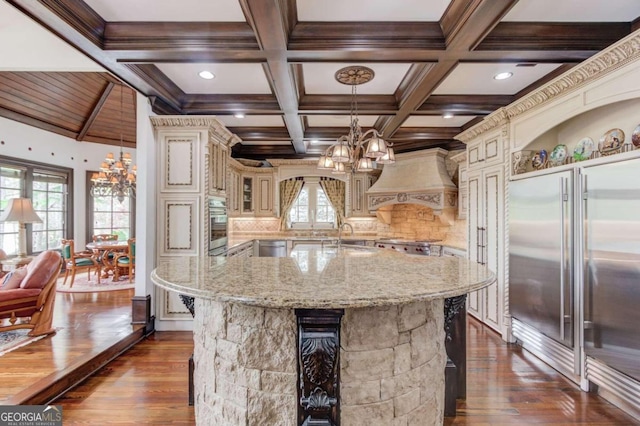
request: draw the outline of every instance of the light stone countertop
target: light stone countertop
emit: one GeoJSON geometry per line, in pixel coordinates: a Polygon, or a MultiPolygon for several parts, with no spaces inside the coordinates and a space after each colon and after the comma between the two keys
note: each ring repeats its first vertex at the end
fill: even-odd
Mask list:
{"type": "Polygon", "coordinates": [[[348,308],[392,305],[457,296],[477,290],[495,282],[495,274],[478,263],[455,257],[437,257],[408,255],[391,250],[365,248],[325,246],[315,245],[297,245],[289,257],[182,257],[161,261],[156,269],[151,272],[151,279],[155,284],[165,289],[196,297],[270,308],[348,308]]]}

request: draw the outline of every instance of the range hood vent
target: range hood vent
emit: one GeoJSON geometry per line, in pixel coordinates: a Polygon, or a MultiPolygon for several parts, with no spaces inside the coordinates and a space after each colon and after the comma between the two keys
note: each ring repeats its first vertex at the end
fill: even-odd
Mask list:
{"type": "Polygon", "coordinates": [[[449,151],[438,148],[408,153],[396,154],[396,162],[384,166],[380,177],[376,182],[367,192],[368,207],[370,211],[376,211],[387,206],[403,203],[411,203],[429,207],[433,209],[436,216],[445,213],[452,218],[457,208],[457,188],[450,178],[446,168],[445,158],[449,151]]]}

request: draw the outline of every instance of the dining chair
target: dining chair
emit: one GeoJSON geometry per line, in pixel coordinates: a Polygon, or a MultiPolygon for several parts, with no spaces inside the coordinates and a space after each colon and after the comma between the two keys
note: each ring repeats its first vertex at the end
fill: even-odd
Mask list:
{"type": "Polygon", "coordinates": [[[135,250],[136,242],[135,238],[131,238],[127,240],[128,244],[128,249],[126,253],[119,253],[115,255],[114,260],[114,268],[115,272],[114,281],[118,281],[120,277],[120,271],[126,270],[128,274],[129,282],[132,282],[133,276],[135,272],[135,250]]]}
{"type": "Polygon", "coordinates": [[[65,266],[65,274],[63,282],[63,286],[65,285],[70,272],[71,272],[71,279],[69,288],[72,288],[75,278],[76,272],[87,270],[87,279],[90,280],[90,274],[92,269],[95,269],[99,285],[100,281],[100,265],[93,254],[89,252],[75,252],[74,240],[62,239],[62,254],[65,266]]]}
{"type": "Polygon", "coordinates": [[[93,242],[112,241],[117,241],[118,239],[118,235],[116,234],[95,234],[97,235],[93,235],[92,240],[93,238],[93,242]]]}

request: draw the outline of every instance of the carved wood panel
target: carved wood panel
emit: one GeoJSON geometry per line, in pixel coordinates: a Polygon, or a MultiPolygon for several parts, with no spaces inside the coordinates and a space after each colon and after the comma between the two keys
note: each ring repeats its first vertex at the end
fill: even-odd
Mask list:
{"type": "Polygon", "coordinates": [[[340,347],[340,323],[344,310],[332,310],[296,309],[295,313],[297,318],[298,330],[298,417],[297,424],[303,426],[340,426],[340,414],[339,403],[340,399],[339,384],[340,361],[339,357],[340,347]]]}

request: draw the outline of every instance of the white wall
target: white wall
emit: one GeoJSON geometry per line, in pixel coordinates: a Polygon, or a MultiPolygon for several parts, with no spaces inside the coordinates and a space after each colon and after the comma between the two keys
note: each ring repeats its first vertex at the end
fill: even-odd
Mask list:
{"type": "MultiPolygon", "coordinates": [[[[74,219],[73,234],[77,247],[83,247],[89,238],[86,234],[86,171],[96,171],[108,152],[116,154],[120,147],[79,141],[0,117],[0,155],[10,157],[53,165],[73,168],[73,215],[74,219]]],[[[136,163],[136,150],[127,148],[124,150],[131,153],[134,164],[136,163]]]]}

